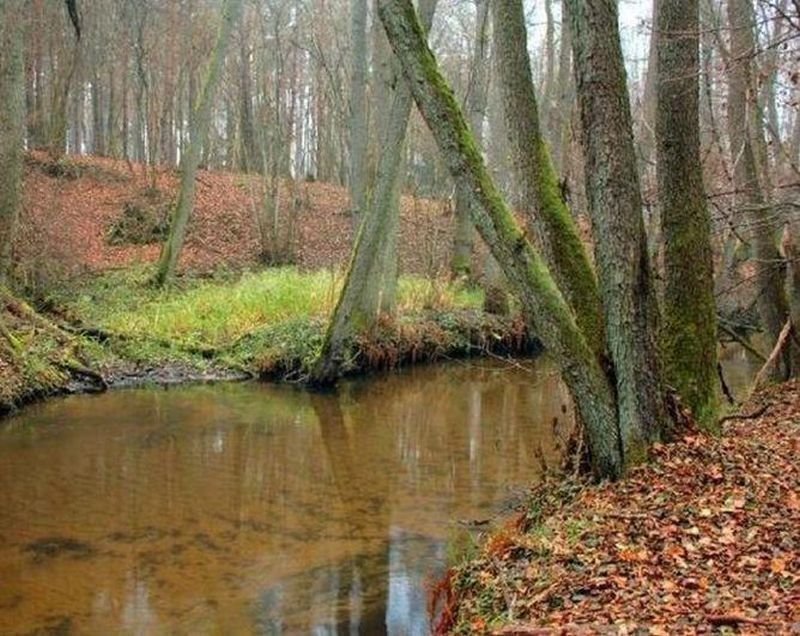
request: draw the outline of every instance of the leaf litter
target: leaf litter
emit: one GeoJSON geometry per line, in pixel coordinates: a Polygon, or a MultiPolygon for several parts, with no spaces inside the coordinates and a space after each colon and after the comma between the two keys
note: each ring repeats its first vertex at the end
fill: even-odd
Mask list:
{"type": "Polygon", "coordinates": [[[436,625],[438,633],[547,634],[699,634],[707,633],[800,634],[800,383],[796,380],[760,391],[743,410],[749,414],[767,406],[758,418],[725,421],[720,438],[693,432],[674,443],[654,446],[651,463],[634,469],[625,480],[596,486],[576,480],[546,483],[533,490],[529,510],[494,532],[485,543],[481,556],[451,570],[441,588],[450,588],[450,598],[436,625]]]}

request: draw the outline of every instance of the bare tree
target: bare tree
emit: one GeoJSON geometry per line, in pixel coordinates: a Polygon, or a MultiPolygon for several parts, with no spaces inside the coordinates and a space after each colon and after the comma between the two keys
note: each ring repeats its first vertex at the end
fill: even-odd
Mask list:
{"type": "MultiPolygon", "coordinates": [[[[777,342],[788,316],[789,309],[781,273],[783,260],[778,250],[776,238],[777,225],[770,219],[776,212],[768,203],[759,176],[753,126],[753,113],[755,95],[751,64],[755,49],[752,4],[747,0],[728,0],[728,21],[731,35],[728,77],[728,128],[736,192],[735,205],[748,221],[755,260],[756,280],[759,290],[757,300],[758,310],[771,347],[777,342]]],[[[782,372],[785,376],[791,369],[790,352],[788,348],[783,357],[782,372]]]]}
{"type": "Polygon", "coordinates": [[[208,136],[212,107],[231,31],[239,19],[243,0],[225,0],[222,9],[221,20],[216,43],[211,58],[201,94],[190,123],[190,143],[182,160],[181,173],[181,185],[177,203],[173,212],[168,237],[163,245],[154,281],[161,287],[173,278],[186,233],[186,226],[194,204],[195,196],[195,177],[202,155],[203,147],[208,136]]]}
{"type": "MultiPolygon", "coordinates": [[[[475,35],[467,89],[465,113],[476,142],[480,148],[483,144],[483,133],[488,94],[488,26],[489,0],[476,0],[475,35]]],[[[470,277],[474,231],[467,202],[468,198],[466,194],[457,188],[455,195],[455,225],[453,251],[451,262],[451,273],[454,277],[463,276],[470,277]]]]}

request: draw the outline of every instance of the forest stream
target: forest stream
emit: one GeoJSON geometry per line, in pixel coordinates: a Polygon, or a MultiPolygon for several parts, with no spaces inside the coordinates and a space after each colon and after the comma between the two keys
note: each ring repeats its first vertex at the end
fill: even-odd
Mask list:
{"type": "MultiPolygon", "coordinates": [[[[494,514],[511,509],[547,465],[556,465],[573,417],[566,392],[545,356],[536,360],[510,363],[480,360],[416,368],[399,373],[344,382],[336,393],[314,394],[286,386],[240,383],[111,391],[101,395],[68,397],[33,406],[2,424],[0,439],[0,633],[292,634],[297,633],[426,634],[429,629],[426,588],[444,566],[454,542],[469,545],[469,536],[494,514]]],[[[730,382],[740,389],[753,365],[738,353],[725,363],[730,382]]]]}

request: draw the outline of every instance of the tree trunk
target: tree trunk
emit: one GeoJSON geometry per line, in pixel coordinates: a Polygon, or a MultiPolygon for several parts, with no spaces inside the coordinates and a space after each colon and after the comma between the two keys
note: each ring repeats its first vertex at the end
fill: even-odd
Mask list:
{"type": "Polygon", "coordinates": [[[249,29],[245,29],[240,32],[239,69],[239,101],[238,105],[239,125],[239,143],[240,165],[243,171],[247,172],[260,170],[262,162],[258,156],[253,118],[250,57],[249,29]]]}
{"type": "Polygon", "coordinates": [[[663,390],[657,352],[658,315],[648,256],[628,94],[619,36],[617,5],[614,0],[599,0],[589,3],[572,0],[564,0],[572,27],[575,76],[586,160],[586,184],[595,244],[595,257],[605,313],[606,341],[615,372],[620,428],[626,458],[634,461],[643,456],[649,443],[658,439],[666,421],[663,390]]]}
{"type": "MultiPolygon", "coordinates": [[[[470,81],[467,89],[466,106],[466,116],[476,143],[480,148],[483,144],[483,127],[487,104],[488,83],[487,78],[488,52],[488,40],[487,33],[489,0],[476,0],[476,19],[474,48],[470,68],[470,81]]],[[[471,267],[474,231],[468,206],[468,195],[457,188],[455,199],[455,226],[453,250],[450,269],[452,277],[471,276],[471,267]]]]}
{"type": "Polygon", "coordinates": [[[400,61],[418,107],[424,117],[454,180],[470,194],[473,221],[521,301],[525,313],[532,321],[531,325],[559,366],[576,402],[576,407],[585,425],[594,473],[599,477],[615,477],[621,474],[623,463],[619,434],[616,424],[613,390],[603,370],[576,324],[571,312],[542,259],[526,239],[488,173],[452,91],[440,73],[435,58],[427,45],[410,0],[380,0],[379,12],[391,44],[400,61]]]}
{"type": "Polygon", "coordinates": [[[572,70],[571,43],[571,35],[568,21],[564,17],[562,11],[561,32],[561,40],[559,49],[558,80],[558,102],[554,104],[550,120],[553,131],[552,149],[553,163],[558,169],[561,179],[566,183],[569,177],[569,150],[571,137],[570,132],[571,115],[573,110],[574,98],[574,86],[572,70]]]}
{"type": "Polygon", "coordinates": [[[658,188],[664,244],[665,286],[664,309],[664,329],[665,377],[678,391],[683,401],[704,424],[715,424],[716,398],[716,310],[714,298],[710,216],[706,205],[700,154],[699,109],[699,0],[661,0],[658,15],[658,24],[656,140],[658,188]]]}
{"type": "MultiPolygon", "coordinates": [[[[377,167],[375,191],[359,231],[345,282],[329,325],[320,355],[312,373],[313,382],[320,384],[331,383],[339,377],[347,363],[349,344],[353,334],[364,331],[373,325],[381,313],[393,310],[397,268],[396,240],[399,223],[399,201],[400,173],[407,125],[413,102],[408,83],[401,77],[399,68],[395,68],[393,82],[395,86],[388,111],[386,132],[380,144],[383,149],[377,167]]],[[[435,9],[435,0],[422,0],[421,9],[424,30],[430,27],[435,9]]]]}
{"type": "MultiPolygon", "coordinates": [[[[800,219],[796,219],[785,227],[784,252],[788,262],[787,281],[787,293],[789,297],[789,307],[794,339],[800,339],[800,247],[798,243],[800,239],[800,219]]],[[[793,364],[792,372],[795,377],[800,375],[800,366],[797,354],[798,347],[795,345],[795,355],[792,360],[793,364]]]]}
{"type": "Polygon", "coordinates": [[[106,154],[104,113],[103,94],[102,88],[99,81],[99,74],[95,73],[91,83],[92,119],[92,153],[99,156],[103,156],[106,154]]]}
{"type": "MultiPolygon", "coordinates": [[[[552,152],[557,143],[558,129],[555,123],[555,112],[557,100],[556,71],[555,23],[553,13],[553,0],[544,0],[545,17],[544,60],[544,74],[541,91],[541,110],[539,111],[540,119],[545,125],[544,135],[552,152]]],[[[530,75],[530,60],[528,66],[530,75]]]]}
{"type": "MultiPolygon", "coordinates": [[[[68,112],[70,104],[70,94],[74,77],[80,61],[81,45],[81,28],[76,15],[70,15],[74,20],[72,24],[75,35],[75,40],[72,50],[68,53],[69,59],[66,70],[63,74],[55,83],[53,94],[53,102],[50,115],[50,126],[48,136],[48,147],[51,158],[56,161],[63,156],[66,149],[66,143],[68,112]]],[[[66,3],[68,8],[70,3],[66,3]]]]}
{"type": "Polygon", "coordinates": [[[7,0],[0,8],[0,105],[0,200],[0,285],[6,286],[11,262],[11,253],[21,204],[25,126],[25,85],[23,55],[23,0],[7,0]]]}
{"type": "Polygon", "coordinates": [[[538,109],[527,50],[527,38],[522,0],[493,0],[494,40],[498,61],[507,131],[516,178],[522,197],[525,215],[535,243],[574,314],[579,327],[599,357],[605,350],[601,301],[595,276],[573,219],[561,195],[556,174],[539,124],[538,109]]]}
{"type": "MultiPolygon", "coordinates": [[[[755,279],[759,290],[757,304],[762,323],[768,337],[768,351],[774,347],[788,316],[788,305],[784,290],[784,278],[782,274],[782,259],[777,247],[776,233],[779,226],[770,219],[774,212],[767,204],[758,176],[755,150],[750,128],[751,120],[748,114],[753,106],[754,88],[752,74],[751,59],[755,52],[752,6],[749,0],[728,0],[728,19],[731,35],[730,65],[728,71],[728,126],[733,166],[736,195],[735,202],[738,210],[745,214],[752,229],[751,235],[756,271],[755,279]]],[[[790,371],[790,351],[787,347],[782,364],[774,366],[776,375],[785,377],[790,371]]]]}
{"type": "Polygon", "coordinates": [[[367,46],[366,29],[368,0],[351,0],[351,30],[352,64],[350,87],[350,118],[349,123],[350,169],[349,182],[351,201],[351,211],[354,227],[358,226],[367,203],[367,178],[366,169],[368,130],[366,107],[367,59],[367,46]]]}
{"type": "Polygon", "coordinates": [[[640,163],[640,174],[644,183],[649,183],[652,172],[654,147],[656,142],[655,137],[655,128],[657,101],[658,53],[660,30],[659,23],[660,7],[666,0],[652,0],[651,34],[649,43],[646,74],[640,114],[640,123],[638,140],[640,163]]]}
{"type": "Polygon", "coordinates": [[[155,282],[161,287],[173,278],[186,233],[186,226],[194,205],[195,195],[195,175],[200,162],[204,145],[208,136],[213,102],[220,76],[230,34],[241,13],[242,0],[225,0],[222,9],[221,21],[216,42],[200,97],[192,115],[190,125],[190,142],[182,159],[181,182],[178,200],[171,219],[169,234],[163,246],[157,267],[155,282]]]}

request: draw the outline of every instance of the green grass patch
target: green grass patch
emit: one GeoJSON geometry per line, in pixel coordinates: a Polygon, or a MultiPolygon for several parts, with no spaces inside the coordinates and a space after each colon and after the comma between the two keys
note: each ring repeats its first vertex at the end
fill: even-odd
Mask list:
{"type": "MultiPolygon", "coordinates": [[[[301,320],[327,319],[333,309],[341,287],[342,275],[330,271],[302,272],[290,266],[242,274],[237,280],[216,279],[188,280],[178,287],[158,291],[149,284],[150,269],[142,268],[109,272],[68,291],[54,300],[82,323],[120,334],[174,342],[195,347],[223,348],[250,334],[281,324],[301,320]]],[[[418,310],[478,307],[482,301],[481,292],[418,278],[404,277],[400,279],[398,305],[401,314],[418,310]]]]}
{"type": "MultiPolygon", "coordinates": [[[[138,362],[180,361],[201,364],[212,357],[229,367],[279,371],[293,367],[307,368],[319,351],[325,325],[336,303],[344,274],[331,270],[304,272],[292,267],[273,268],[234,276],[223,273],[211,278],[188,278],[167,289],[157,289],[150,284],[152,268],[140,266],[107,272],[58,292],[49,299],[50,304],[60,308],[69,320],[117,336],[113,349],[122,358],[138,362]]],[[[482,292],[455,284],[416,277],[401,277],[398,287],[398,311],[401,316],[410,316],[421,312],[475,309],[482,305],[482,292]]]]}

